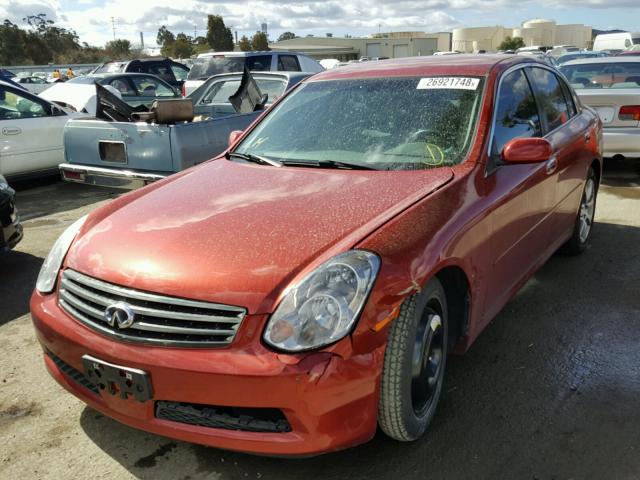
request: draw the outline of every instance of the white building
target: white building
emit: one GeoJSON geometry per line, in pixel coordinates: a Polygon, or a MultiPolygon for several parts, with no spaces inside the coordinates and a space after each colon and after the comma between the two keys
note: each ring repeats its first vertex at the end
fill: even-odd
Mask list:
{"type": "Polygon", "coordinates": [[[480,50],[495,51],[506,37],[522,37],[526,46],[544,46],[551,47],[557,45],[572,45],[582,48],[590,48],[592,44],[592,27],[579,24],[557,25],[555,21],[537,18],[522,23],[521,27],[509,28],[500,26],[464,28],[454,29],[452,35],[452,49],[464,52],[472,52],[480,50]]]}

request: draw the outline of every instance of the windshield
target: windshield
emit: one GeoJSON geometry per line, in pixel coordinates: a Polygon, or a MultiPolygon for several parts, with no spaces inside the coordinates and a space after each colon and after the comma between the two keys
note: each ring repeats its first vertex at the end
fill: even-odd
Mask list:
{"type": "Polygon", "coordinates": [[[239,153],[263,156],[285,162],[312,162],[334,161],[365,165],[370,168],[385,170],[401,170],[429,168],[460,163],[464,158],[471,142],[480,105],[483,81],[479,78],[441,77],[413,78],[397,78],[321,81],[304,84],[283,100],[246,138],[235,151],[239,153]]]}
{"type": "Polygon", "coordinates": [[[560,70],[575,89],[604,88],[636,88],[640,87],[640,61],[627,63],[597,63],[573,65],[564,65],[560,67],[560,70]]]}
{"type": "Polygon", "coordinates": [[[244,71],[245,64],[252,71],[269,71],[271,68],[271,55],[256,55],[248,57],[238,56],[217,56],[195,59],[192,67],[188,74],[187,79],[192,80],[204,79],[216,74],[227,73],[235,73],[244,71]]]}

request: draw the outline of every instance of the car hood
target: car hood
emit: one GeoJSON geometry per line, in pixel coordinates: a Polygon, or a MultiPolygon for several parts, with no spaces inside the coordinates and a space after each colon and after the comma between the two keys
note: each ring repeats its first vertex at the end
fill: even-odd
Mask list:
{"type": "Polygon", "coordinates": [[[454,176],[450,168],[413,171],[393,171],[333,170],[310,168],[279,168],[217,160],[194,168],[163,182],[131,193],[104,206],[90,216],[67,256],[66,266],[99,279],[133,288],[164,294],[245,307],[252,313],[269,313],[283,290],[298,275],[336,254],[351,248],[366,236],[403,210],[449,181],[454,176]]]}

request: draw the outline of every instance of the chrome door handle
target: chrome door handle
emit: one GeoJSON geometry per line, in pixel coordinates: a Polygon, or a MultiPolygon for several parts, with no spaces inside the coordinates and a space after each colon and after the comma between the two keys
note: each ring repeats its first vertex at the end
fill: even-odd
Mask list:
{"type": "Polygon", "coordinates": [[[547,175],[548,174],[550,174],[554,173],[557,167],[557,158],[558,157],[554,156],[547,161],[545,166],[547,175]]]}
{"type": "Polygon", "coordinates": [[[584,138],[585,139],[585,143],[588,143],[591,139],[591,134],[589,133],[587,133],[584,138]]]}
{"type": "Polygon", "coordinates": [[[21,129],[17,127],[6,127],[2,128],[2,134],[5,135],[17,135],[22,133],[21,129]]]}

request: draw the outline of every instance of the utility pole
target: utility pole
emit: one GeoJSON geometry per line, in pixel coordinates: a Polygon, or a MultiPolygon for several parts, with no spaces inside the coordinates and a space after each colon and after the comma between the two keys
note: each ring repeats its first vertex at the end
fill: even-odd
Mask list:
{"type": "Polygon", "coordinates": [[[144,48],[144,40],[143,33],[141,30],[140,35],[141,50],[145,49],[144,48]]]}
{"type": "Polygon", "coordinates": [[[197,37],[197,27],[198,26],[194,25],[194,42],[197,37]]]}
{"type": "Polygon", "coordinates": [[[113,32],[113,37],[114,41],[116,39],[115,28],[115,22],[114,17],[111,17],[112,28],[113,32]]]}

